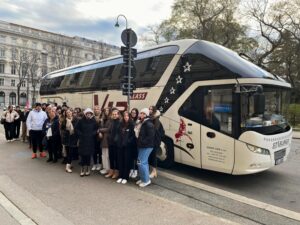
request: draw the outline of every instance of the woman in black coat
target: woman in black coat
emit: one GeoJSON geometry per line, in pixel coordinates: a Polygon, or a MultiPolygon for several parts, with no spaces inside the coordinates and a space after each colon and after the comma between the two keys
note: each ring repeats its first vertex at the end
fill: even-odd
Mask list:
{"type": "Polygon", "coordinates": [[[111,177],[114,179],[118,178],[119,174],[118,167],[118,153],[121,146],[121,129],[120,131],[121,123],[121,117],[120,113],[118,109],[114,108],[113,110],[112,108],[112,117],[110,125],[108,132],[108,138],[109,152],[110,168],[109,173],[104,177],[111,177]]]}
{"type": "Polygon", "coordinates": [[[134,123],[131,119],[129,113],[130,112],[125,111],[123,115],[123,121],[122,119],[120,130],[121,128],[121,148],[119,148],[118,156],[119,168],[119,178],[116,183],[119,183],[126,184],[129,178],[130,164],[131,166],[133,159],[132,161],[131,152],[132,150],[135,145],[136,140],[134,130],[134,123]]]}
{"type": "Polygon", "coordinates": [[[58,116],[56,116],[56,111],[55,109],[51,109],[51,110],[49,113],[48,117],[45,121],[43,125],[43,130],[45,137],[47,141],[47,148],[49,156],[47,162],[51,162],[56,163],[58,158],[58,146],[60,142],[60,138],[59,121],[58,116]]]}
{"type": "Polygon", "coordinates": [[[75,152],[77,147],[78,139],[77,135],[75,133],[75,127],[76,127],[79,120],[75,117],[73,117],[73,112],[69,109],[67,109],[60,125],[61,130],[62,142],[66,149],[66,163],[67,161],[66,168],[66,172],[70,173],[72,172],[71,167],[71,165],[74,153],[75,152]]]}
{"type": "Polygon", "coordinates": [[[84,117],[80,120],[79,121],[75,129],[75,133],[78,135],[79,141],[79,145],[78,150],[79,154],[81,157],[81,169],[80,176],[89,176],[90,174],[90,166],[91,156],[93,155],[95,147],[95,140],[98,128],[96,120],[95,120],[93,111],[89,108],[87,108],[84,112],[84,117]]]}

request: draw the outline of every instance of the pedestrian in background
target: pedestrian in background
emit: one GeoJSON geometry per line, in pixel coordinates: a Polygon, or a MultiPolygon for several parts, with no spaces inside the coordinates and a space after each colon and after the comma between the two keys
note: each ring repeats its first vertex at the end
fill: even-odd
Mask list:
{"type": "Polygon", "coordinates": [[[12,140],[16,137],[15,130],[15,120],[18,120],[19,118],[19,114],[15,111],[11,105],[9,105],[7,110],[8,111],[4,112],[1,118],[4,122],[5,136],[7,141],[9,142],[14,141],[12,140]]]}
{"type": "Polygon", "coordinates": [[[134,130],[134,124],[130,116],[129,112],[125,111],[123,114],[123,118],[121,124],[121,148],[119,148],[118,156],[119,170],[119,178],[116,183],[119,183],[126,184],[129,178],[130,165],[132,164],[131,159],[132,161],[131,153],[132,149],[135,144],[136,140],[134,130]]]}
{"type": "MultiPolygon", "coordinates": [[[[100,141],[101,141],[98,135],[97,134],[95,141],[95,151],[93,155],[93,164],[92,171],[96,171],[94,170],[100,171],[101,169],[102,160],[101,145],[100,141]]],[[[95,119],[97,123],[98,127],[99,128],[101,116],[101,111],[100,106],[96,105],[94,107],[94,111],[95,119]]]]}
{"type": "Polygon", "coordinates": [[[21,119],[22,125],[22,129],[21,138],[23,142],[28,141],[27,130],[26,121],[29,114],[29,110],[27,105],[26,107],[25,105],[23,115],[21,119]]]}
{"type": "MultiPolygon", "coordinates": [[[[134,179],[138,176],[137,164],[137,160],[138,152],[136,142],[135,142],[132,147],[131,152],[131,157],[130,164],[131,162],[130,169],[131,169],[129,174],[129,178],[130,177],[134,179]]],[[[134,125],[135,127],[139,118],[139,112],[137,108],[133,108],[132,110],[131,108],[130,116],[132,121],[134,125]]]]}
{"type": "Polygon", "coordinates": [[[47,141],[47,148],[49,157],[47,161],[47,162],[51,162],[56,163],[58,159],[58,150],[59,146],[58,145],[60,141],[60,137],[59,122],[58,116],[56,114],[55,108],[51,108],[53,109],[49,112],[49,118],[46,119],[43,125],[43,129],[44,135],[47,141]]]}
{"type": "Polygon", "coordinates": [[[89,108],[87,108],[84,112],[84,118],[80,119],[76,127],[75,126],[75,131],[78,136],[79,140],[79,146],[78,148],[79,154],[81,158],[81,169],[80,176],[89,176],[90,174],[90,164],[91,158],[94,153],[95,147],[95,140],[98,128],[96,120],[95,120],[93,111],[89,108]]]}
{"type": "Polygon", "coordinates": [[[157,176],[157,156],[156,158],[157,151],[160,147],[162,138],[165,134],[164,128],[163,127],[159,119],[160,117],[160,112],[161,111],[157,110],[156,106],[151,106],[149,107],[150,119],[152,120],[155,130],[154,147],[149,157],[149,163],[151,167],[152,170],[150,174],[150,178],[156,178],[157,176]]]}
{"type": "Polygon", "coordinates": [[[140,114],[140,118],[141,124],[139,128],[135,129],[135,133],[137,138],[138,156],[137,164],[139,169],[140,180],[135,183],[141,187],[145,187],[150,184],[151,184],[151,181],[149,177],[149,168],[148,159],[153,149],[154,145],[155,130],[152,122],[149,118],[149,108],[145,108],[141,110],[140,114]]]}
{"type": "Polygon", "coordinates": [[[106,174],[110,172],[111,176],[113,175],[113,171],[110,168],[109,152],[108,135],[110,125],[111,121],[111,112],[110,108],[107,108],[103,109],[100,122],[100,126],[99,128],[98,135],[101,140],[102,158],[102,163],[103,169],[99,171],[102,175],[106,174]]]}
{"type": "Polygon", "coordinates": [[[119,149],[121,146],[121,129],[120,131],[121,123],[121,118],[119,110],[117,108],[113,108],[115,109],[112,109],[112,116],[109,130],[108,134],[109,152],[110,166],[110,170],[108,174],[104,177],[111,177],[114,179],[118,178],[119,174],[118,167],[118,153],[119,149]]]}
{"type": "Polygon", "coordinates": [[[27,129],[29,130],[29,134],[31,138],[32,144],[32,148],[33,152],[32,155],[32,159],[37,158],[37,148],[39,148],[40,153],[40,157],[46,157],[46,155],[43,151],[42,141],[43,137],[43,133],[42,128],[43,130],[43,125],[47,117],[46,113],[41,109],[41,105],[40,103],[36,103],[35,105],[35,109],[30,112],[26,121],[27,129]]]}
{"type": "Polygon", "coordinates": [[[15,132],[15,137],[13,138],[18,139],[19,139],[20,135],[21,121],[23,120],[24,114],[20,108],[20,106],[16,106],[15,112],[16,110],[17,114],[18,112],[19,118],[14,120],[15,132]]]}
{"type": "Polygon", "coordinates": [[[61,126],[60,124],[62,136],[62,144],[65,145],[67,162],[65,170],[69,173],[72,173],[72,168],[71,170],[72,165],[72,161],[74,156],[74,152],[76,151],[78,139],[76,134],[75,133],[75,127],[77,126],[78,120],[75,116],[74,118],[72,111],[69,109],[67,109],[65,115],[66,113],[66,115],[62,121],[61,126]]]}

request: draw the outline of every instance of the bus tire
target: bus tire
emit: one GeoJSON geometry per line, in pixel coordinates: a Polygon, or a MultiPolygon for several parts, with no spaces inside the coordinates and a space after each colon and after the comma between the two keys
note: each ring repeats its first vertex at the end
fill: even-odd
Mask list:
{"type": "Polygon", "coordinates": [[[166,136],[165,135],[162,139],[162,141],[160,147],[157,151],[156,157],[157,157],[158,166],[165,168],[170,168],[174,163],[174,145],[172,139],[166,136]]]}

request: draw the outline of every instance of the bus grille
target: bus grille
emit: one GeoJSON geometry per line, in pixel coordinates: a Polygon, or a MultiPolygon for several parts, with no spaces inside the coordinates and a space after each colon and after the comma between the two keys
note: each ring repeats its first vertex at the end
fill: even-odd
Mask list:
{"type": "Polygon", "coordinates": [[[275,161],[276,160],[282,158],[286,155],[286,149],[281,149],[283,150],[276,151],[274,154],[275,161]]]}

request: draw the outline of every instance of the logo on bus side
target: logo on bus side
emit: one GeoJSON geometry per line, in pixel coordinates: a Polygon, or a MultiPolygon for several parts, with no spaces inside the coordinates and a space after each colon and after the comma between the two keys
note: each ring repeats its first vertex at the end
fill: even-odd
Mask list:
{"type": "MultiPolygon", "coordinates": [[[[113,101],[108,101],[109,95],[110,94],[107,94],[104,99],[101,109],[102,110],[106,107],[114,108],[112,107],[114,107],[120,110],[121,111],[126,111],[127,109],[127,101],[118,101],[114,103],[113,101]]],[[[133,93],[133,97],[132,95],[131,100],[145,100],[146,96],[147,96],[147,92],[141,92],[139,93],[133,93]]],[[[98,99],[98,95],[94,95],[94,105],[98,105],[99,103],[98,99]]]]}

